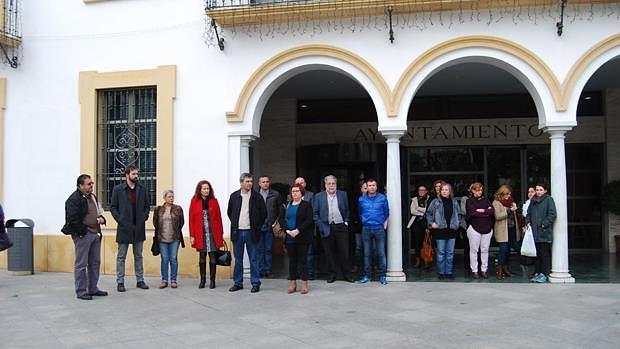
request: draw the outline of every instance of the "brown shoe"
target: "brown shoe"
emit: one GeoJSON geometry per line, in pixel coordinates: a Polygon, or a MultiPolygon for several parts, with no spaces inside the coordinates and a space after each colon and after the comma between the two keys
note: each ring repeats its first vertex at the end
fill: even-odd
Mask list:
{"type": "Polygon", "coordinates": [[[292,294],[292,293],[296,292],[296,280],[291,280],[290,283],[290,285],[287,291],[288,294],[292,294]]]}
{"type": "Polygon", "coordinates": [[[309,292],[308,285],[308,281],[302,281],[301,292],[299,293],[303,294],[307,294],[309,292]]]}
{"type": "Polygon", "coordinates": [[[159,287],[161,289],[167,288],[168,287],[168,283],[166,281],[162,281],[159,287]]]}
{"type": "Polygon", "coordinates": [[[178,286],[176,281],[171,281],[171,288],[177,288],[178,286]]]}
{"type": "Polygon", "coordinates": [[[499,266],[497,267],[496,268],[496,277],[499,281],[500,280],[504,279],[503,270],[504,269],[500,266],[499,266]]]}
{"type": "Polygon", "coordinates": [[[516,274],[509,270],[508,267],[509,266],[503,266],[503,271],[506,276],[509,277],[515,276],[516,274]]]}

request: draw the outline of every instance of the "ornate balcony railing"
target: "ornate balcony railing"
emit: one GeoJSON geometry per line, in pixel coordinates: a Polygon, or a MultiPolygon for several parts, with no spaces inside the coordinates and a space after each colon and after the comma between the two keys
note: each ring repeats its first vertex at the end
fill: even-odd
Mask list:
{"type": "Polygon", "coordinates": [[[15,69],[18,65],[18,56],[17,52],[22,40],[21,33],[21,0],[3,0],[1,3],[2,8],[0,14],[0,48],[5,62],[15,69]]]}

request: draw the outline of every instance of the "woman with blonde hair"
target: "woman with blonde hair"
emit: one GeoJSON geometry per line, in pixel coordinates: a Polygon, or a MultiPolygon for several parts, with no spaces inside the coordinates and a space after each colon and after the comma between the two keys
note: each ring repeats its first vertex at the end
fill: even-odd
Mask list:
{"type": "Polygon", "coordinates": [[[438,277],[440,280],[447,279],[453,280],[453,263],[455,243],[457,232],[460,222],[460,205],[453,196],[452,186],[444,181],[441,186],[439,196],[433,199],[427,208],[426,213],[427,224],[436,243],[437,249],[437,267],[438,277]]]}
{"type": "Polygon", "coordinates": [[[495,210],[487,198],[483,196],[483,184],[476,182],[470,186],[469,191],[473,194],[466,202],[466,215],[468,219],[467,235],[470,249],[469,254],[470,265],[472,273],[472,277],[476,279],[480,277],[485,279],[488,278],[487,274],[488,266],[488,252],[493,230],[493,215],[495,210]],[[479,249],[481,254],[481,275],[478,274],[478,253],[479,249]]]}
{"type": "Polygon", "coordinates": [[[171,190],[166,190],[163,194],[164,204],[155,208],[153,219],[155,234],[160,251],[161,259],[161,268],[162,280],[159,289],[168,287],[168,269],[170,266],[170,282],[171,288],[177,288],[178,259],[177,259],[179,244],[180,242],[184,248],[184,244],[181,230],[184,224],[184,216],[183,209],[178,205],[174,205],[174,192],[171,190]]]}
{"type": "Polygon", "coordinates": [[[495,218],[494,233],[495,240],[498,242],[500,248],[498,265],[496,268],[496,276],[497,280],[516,275],[509,270],[509,262],[510,248],[518,253],[519,249],[517,243],[521,238],[521,232],[517,217],[517,206],[514,202],[511,195],[512,189],[509,185],[502,185],[497,190],[494,195],[493,205],[495,218]]]}

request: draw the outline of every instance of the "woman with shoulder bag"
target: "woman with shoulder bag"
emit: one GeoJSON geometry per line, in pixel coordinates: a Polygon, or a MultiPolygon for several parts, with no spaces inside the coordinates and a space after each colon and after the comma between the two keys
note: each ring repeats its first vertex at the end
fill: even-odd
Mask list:
{"type": "Polygon", "coordinates": [[[418,268],[422,266],[421,253],[422,247],[427,226],[425,215],[427,205],[430,203],[429,198],[428,187],[424,185],[420,185],[417,189],[417,196],[412,198],[410,208],[411,217],[406,228],[410,229],[413,245],[415,252],[415,268],[418,268]]]}
{"type": "Polygon", "coordinates": [[[301,192],[302,188],[299,184],[295,184],[290,188],[291,200],[286,207],[285,216],[286,235],[285,240],[286,251],[289,257],[289,275],[290,285],[287,292],[290,294],[295,292],[297,288],[296,280],[298,269],[302,281],[301,290],[301,294],[308,294],[308,270],[307,259],[308,247],[312,243],[314,228],[312,205],[308,202],[303,200],[301,192]]]}
{"type": "Polygon", "coordinates": [[[469,257],[471,272],[471,276],[475,279],[481,277],[485,279],[488,278],[488,253],[493,230],[493,219],[494,209],[490,202],[483,194],[483,184],[476,182],[470,186],[469,191],[473,194],[466,202],[466,214],[468,218],[467,236],[469,243],[469,257]],[[478,251],[480,251],[481,258],[480,275],[478,273],[478,251]]]}
{"type": "Polygon", "coordinates": [[[185,248],[181,230],[184,224],[184,216],[183,209],[178,205],[174,205],[174,194],[173,190],[167,190],[163,192],[164,204],[155,208],[155,212],[153,216],[153,224],[155,229],[155,233],[161,256],[161,267],[162,281],[159,287],[161,289],[168,287],[168,268],[170,265],[170,284],[171,288],[177,288],[178,259],[177,259],[179,243],[185,248]]]}
{"type": "Polygon", "coordinates": [[[209,289],[215,289],[216,265],[216,258],[215,251],[224,246],[223,237],[223,227],[220,208],[217,200],[214,195],[214,191],[209,181],[200,180],[195,189],[195,193],[191,200],[189,216],[189,222],[191,246],[199,252],[199,263],[200,279],[199,288],[204,288],[206,283],[206,259],[208,254],[209,260],[210,282],[209,289]]]}
{"type": "Polygon", "coordinates": [[[453,272],[453,265],[455,242],[459,226],[460,214],[460,206],[457,200],[453,196],[452,186],[445,182],[441,185],[439,197],[433,199],[429,206],[427,207],[426,216],[428,226],[432,234],[437,246],[437,267],[438,277],[441,281],[446,278],[452,280],[454,279],[453,272]]]}

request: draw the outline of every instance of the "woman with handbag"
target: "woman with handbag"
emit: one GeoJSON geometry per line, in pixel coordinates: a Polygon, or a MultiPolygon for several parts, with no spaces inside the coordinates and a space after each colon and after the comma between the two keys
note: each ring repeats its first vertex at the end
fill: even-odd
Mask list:
{"type": "Polygon", "coordinates": [[[511,249],[519,253],[519,249],[517,243],[521,238],[521,232],[519,225],[517,214],[517,205],[513,201],[511,193],[512,191],[511,187],[507,185],[502,185],[497,190],[494,195],[493,207],[495,211],[494,214],[495,218],[494,233],[495,240],[498,242],[500,250],[499,252],[498,265],[496,268],[496,277],[498,280],[515,275],[509,268],[509,258],[511,249]]]}
{"type": "Polygon", "coordinates": [[[301,185],[295,184],[290,188],[291,200],[287,205],[285,213],[285,221],[286,231],[285,244],[287,253],[289,257],[289,275],[290,285],[288,289],[289,294],[294,293],[298,287],[296,281],[298,269],[302,281],[301,290],[301,294],[308,294],[308,279],[307,256],[308,248],[313,238],[314,226],[312,206],[309,202],[302,200],[301,185]]]}
{"type": "Polygon", "coordinates": [[[454,279],[453,272],[453,265],[455,242],[459,226],[460,214],[460,206],[457,200],[453,196],[452,186],[450,184],[443,182],[440,189],[440,194],[438,198],[433,199],[427,208],[426,215],[428,226],[435,241],[437,246],[437,267],[438,277],[441,281],[446,278],[452,280],[454,279]]]}
{"type": "Polygon", "coordinates": [[[153,217],[154,232],[161,256],[161,268],[162,280],[159,288],[162,289],[168,287],[168,268],[170,265],[170,284],[171,288],[177,288],[178,259],[177,259],[179,243],[185,248],[181,230],[184,224],[184,216],[183,209],[179,206],[174,204],[174,192],[171,190],[165,190],[163,194],[164,204],[156,207],[153,217]]]}
{"type": "MultiPolygon", "coordinates": [[[[417,189],[417,195],[411,201],[410,209],[411,217],[406,228],[410,229],[413,245],[415,252],[415,263],[414,267],[417,268],[424,266],[421,257],[421,252],[427,226],[425,215],[426,207],[429,202],[429,198],[428,187],[424,185],[420,185],[417,189]]],[[[424,267],[428,267],[425,264],[424,267]]]]}
{"type": "Polygon", "coordinates": [[[527,212],[526,223],[530,225],[534,239],[536,248],[535,275],[530,281],[540,283],[546,283],[550,269],[550,256],[551,246],[553,239],[553,225],[557,216],[556,209],[553,198],[547,194],[547,187],[543,184],[537,184],[535,187],[535,195],[532,199],[527,212]]]}
{"type": "Polygon", "coordinates": [[[199,263],[200,279],[199,288],[204,288],[206,283],[206,262],[207,256],[209,257],[210,289],[215,289],[216,265],[216,251],[224,245],[223,238],[223,227],[220,208],[217,200],[214,195],[214,191],[209,181],[202,180],[197,183],[195,193],[190,202],[189,222],[191,246],[199,252],[199,263]]]}
{"type": "Polygon", "coordinates": [[[466,213],[468,225],[466,231],[469,244],[469,260],[472,278],[477,279],[481,277],[487,280],[488,276],[488,253],[493,230],[493,215],[495,210],[489,201],[483,194],[483,184],[476,182],[470,186],[469,190],[472,194],[470,198],[466,200],[466,213]],[[480,271],[478,275],[478,251],[480,251],[481,260],[480,271]]]}

